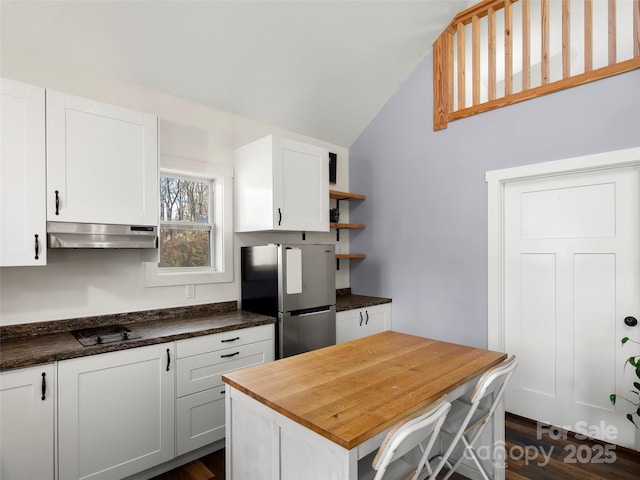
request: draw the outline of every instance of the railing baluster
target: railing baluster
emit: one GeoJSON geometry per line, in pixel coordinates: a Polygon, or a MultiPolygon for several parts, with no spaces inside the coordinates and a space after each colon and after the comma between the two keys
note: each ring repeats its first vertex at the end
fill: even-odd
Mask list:
{"type": "Polygon", "coordinates": [[[522,90],[524,91],[530,88],[530,0],[522,0],[522,68],[522,90]]]}
{"type": "Polygon", "coordinates": [[[616,39],[616,0],[609,0],[608,3],[608,64],[613,65],[617,62],[616,39]]]}
{"type": "Polygon", "coordinates": [[[584,56],[585,54],[584,63],[584,69],[586,73],[593,69],[593,11],[592,0],[584,0],[584,56]]]}
{"type": "Polygon", "coordinates": [[[511,95],[513,92],[513,58],[512,51],[513,47],[512,24],[512,0],[505,0],[504,7],[504,20],[505,30],[504,34],[505,38],[505,96],[511,95]]]}
{"type": "Polygon", "coordinates": [[[457,51],[458,57],[457,61],[458,71],[457,79],[458,103],[458,109],[462,109],[466,107],[466,101],[465,97],[466,87],[465,67],[466,63],[465,50],[465,29],[464,25],[461,21],[457,26],[457,51]]]}
{"type": "Polygon", "coordinates": [[[562,0],[562,73],[563,78],[567,78],[571,75],[570,70],[570,54],[571,50],[570,39],[570,0],[562,0]]]}
{"type": "Polygon", "coordinates": [[[496,97],[496,32],[495,9],[491,6],[488,11],[488,90],[488,100],[494,100],[496,97]]]}
{"type": "Polygon", "coordinates": [[[448,98],[445,99],[446,103],[444,104],[447,108],[447,112],[452,112],[455,110],[454,103],[454,81],[455,81],[453,73],[454,69],[454,32],[448,32],[445,36],[443,46],[443,51],[445,52],[446,58],[445,66],[446,70],[445,86],[448,98]]]}
{"type": "Polygon", "coordinates": [[[473,16],[472,23],[472,67],[473,71],[472,80],[472,84],[473,106],[480,104],[480,88],[481,84],[480,79],[480,21],[478,16],[473,16]]]}
{"type": "Polygon", "coordinates": [[[541,82],[543,86],[549,83],[549,54],[550,32],[549,23],[550,25],[549,12],[549,0],[542,0],[541,9],[541,82]]]}
{"type": "Polygon", "coordinates": [[[633,17],[633,28],[634,34],[633,33],[634,40],[633,38],[634,46],[634,57],[640,57],[640,0],[634,0],[633,17]]]}

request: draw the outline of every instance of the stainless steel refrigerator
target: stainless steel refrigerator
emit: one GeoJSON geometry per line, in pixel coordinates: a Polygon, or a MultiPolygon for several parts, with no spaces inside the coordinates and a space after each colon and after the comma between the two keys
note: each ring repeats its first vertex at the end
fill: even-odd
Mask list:
{"type": "Polygon", "coordinates": [[[332,345],[336,343],[335,318],[336,291],[335,286],[335,245],[314,244],[294,245],[273,244],[261,246],[249,246],[241,248],[241,269],[242,309],[277,317],[276,332],[276,358],[282,358],[332,345]]]}

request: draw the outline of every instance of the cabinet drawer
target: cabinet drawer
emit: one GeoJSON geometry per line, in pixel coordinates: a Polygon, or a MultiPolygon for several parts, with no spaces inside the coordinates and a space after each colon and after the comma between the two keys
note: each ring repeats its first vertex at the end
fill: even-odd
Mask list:
{"type": "Polygon", "coordinates": [[[245,345],[235,346],[221,350],[181,358],[177,359],[177,397],[180,397],[205,390],[222,384],[221,376],[226,373],[264,363],[274,359],[274,345],[272,340],[268,340],[245,345]]]}
{"type": "Polygon", "coordinates": [[[215,334],[192,338],[178,341],[176,345],[176,352],[177,358],[187,357],[222,350],[255,342],[273,339],[274,325],[263,325],[259,326],[241,329],[215,334]]]}
{"type": "Polygon", "coordinates": [[[214,388],[182,397],[176,400],[177,444],[177,455],[181,455],[224,438],[225,434],[225,385],[220,385],[214,388]]]}

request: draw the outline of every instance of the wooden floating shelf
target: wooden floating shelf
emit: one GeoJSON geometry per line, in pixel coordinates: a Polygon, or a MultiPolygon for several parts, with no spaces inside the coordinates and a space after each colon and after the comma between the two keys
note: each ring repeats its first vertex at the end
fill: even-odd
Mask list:
{"type": "Polygon", "coordinates": [[[330,199],[343,200],[365,200],[366,196],[365,195],[339,191],[333,190],[328,191],[330,195],[330,199]]]}
{"type": "MultiPolygon", "coordinates": [[[[358,194],[333,190],[329,190],[330,198],[336,200],[336,207],[338,207],[339,201],[346,200],[348,201],[353,200],[365,200],[366,196],[362,194],[358,194]]],[[[341,223],[335,222],[331,222],[330,227],[336,229],[336,238],[339,242],[339,229],[364,229],[366,225],[362,224],[341,223]]],[[[340,268],[340,259],[362,259],[366,258],[366,254],[356,253],[346,253],[344,254],[336,254],[336,267],[338,271],[340,268]]]]}
{"type": "Polygon", "coordinates": [[[330,222],[330,228],[347,229],[364,229],[366,225],[362,224],[341,223],[330,222]]]}

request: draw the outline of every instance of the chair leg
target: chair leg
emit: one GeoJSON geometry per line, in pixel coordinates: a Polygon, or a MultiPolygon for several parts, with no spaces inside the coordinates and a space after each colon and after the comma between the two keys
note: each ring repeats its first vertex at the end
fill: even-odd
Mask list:
{"type": "Polygon", "coordinates": [[[447,473],[443,479],[444,480],[448,480],[450,477],[457,469],[462,462],[464,458],[467,451],[474,462],[478,470],[482,476],[484,480],[491,480],[476,455],[472,445],[468,442],[464,436],[462,436],[461,439],[464,445],[464,450],[460,456],[447,473]]]}
{"type": "Polygon", "coordinates": [[[486,480],[490,480],[490,479],[484,468],[480,462],[474,450],[472,445],[468,443],[464,435],[462,438],[465,445],[465,450],[468,451],[471,457],[482,476],[486,480]]]}

